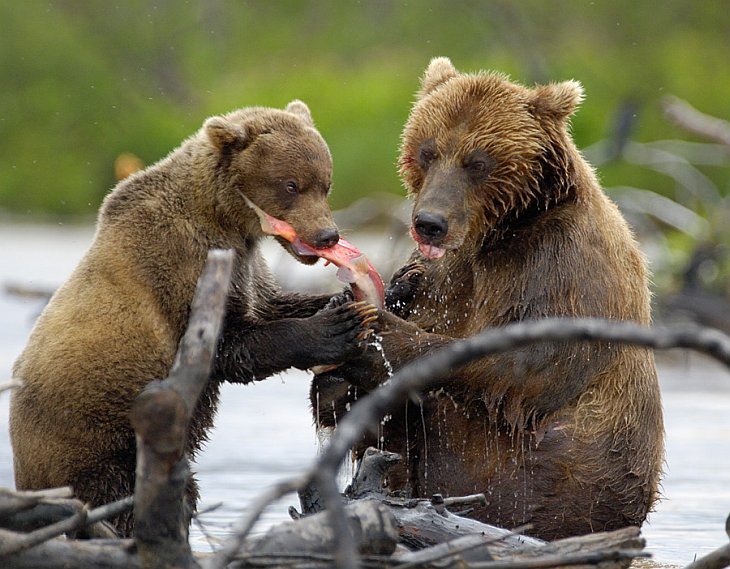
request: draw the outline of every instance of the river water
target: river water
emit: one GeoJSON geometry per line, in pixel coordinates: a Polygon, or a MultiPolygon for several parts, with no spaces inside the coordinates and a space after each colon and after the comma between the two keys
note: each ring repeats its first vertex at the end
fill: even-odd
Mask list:
{"type": "MultiPolygon", "coordinates": [[[[663,498],[642,529],[655,564],[680,567],[728,542],[723,526],[730,509],[730,373],[713,362],[692,353],[678,351],[658,355],[667,433],[667,458],[662,490],[663,498]]],[[[226,537],[230,527],[256,495],[275,482],[298,472],[312,461],[319,449],[308,407],[309,374],[295,370],[250,386],[224,386],[215,429],[195,468],[201,487],[201,509],[215,508],[200,516],[201,524],[193,527],[191,538],[196,549],[209,549],[208,535],[214,543],[226,537]]],[[[36,288],[55,288],[69,274],[91,241],[93,230],[88,227],[17,225],[1,224],[0,233],[0,285],[15,284],[36,288]]],[[[0,384],[9,379],[12,362],[20,352],[42,303],[37,300],[19,298],[0,293],[0,384]]],[[[12,462],[7,430],[8,394],[0,394],[0,487],[12,487],[12,462]]],[[[296,280],[318,272],[336,287],[332,268],[293,266],[282,260],[280,249],[274,245],[268,252],[277,268],[296,280]]],[[[294,494],[268,508],[256,529],[288,519],[287,505],[299,505],[294,494]]],[[[386,243],[374,245],[373,260],[380,266],[378,256],[394,255],[393,248],[386,243]]]]}

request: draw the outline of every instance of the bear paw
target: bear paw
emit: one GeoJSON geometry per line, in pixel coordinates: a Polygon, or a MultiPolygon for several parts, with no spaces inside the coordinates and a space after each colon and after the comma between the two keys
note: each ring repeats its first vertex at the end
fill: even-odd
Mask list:
{"type": "Polygon", "coordinates": [[[335,308],[343,305],[349,302],[354,301],[354,293],[350,287],[345,287],[342,292],[331,297],[328,302],[325,308],[335,308]]]}
{"type": "Polygon", "coordinates": [[[349,302],[336,306],[329,306],[323,309],[309,319],[317,332],[318,346],[311,346],[309,351],[315,361],[309,367],[317,365],[342,363],[351,357],[360,353],[366,348],[367,341],[374,332],[374,327],[378,317],[378,311],[376,307],[364,301],[349,302]]]}
{"type": "Polygon", "coordinates": [[[417,260],[407,264],[395,272],[385,292],[385,307],[394,314],[404,319],[408,316],[422,277],[425,272],[425,265],[420,261],[417,260]]]}

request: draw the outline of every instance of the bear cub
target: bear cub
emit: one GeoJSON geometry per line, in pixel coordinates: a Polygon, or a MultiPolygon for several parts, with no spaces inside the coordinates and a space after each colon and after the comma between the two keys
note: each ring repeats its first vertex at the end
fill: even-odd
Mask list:
{"type": "MultiPolygon", "coordinates": [[[[11,398],[10,426],[17,489],[36,489],[70,485],[79,498],[96,506],[133,494],[136,457],[135,438],[128,416],[133,400],[149,381],[167,376],[186,325],[196,284],[210,248],[234,249],[235,259],[225,319],[209,384],[202,396],[191,422],[187,450],[194,456],[212,425],[221,381],[246,383],[265,378],[290,367],[305,369],[316,365],[337,363],[359,351],[362,338],[368,333],[369,305],[337,302],[328,307],[329,295],[307,296],[280,291],[264,261],[258,245],[264,236],[255,213],[245,204],[244,195],[268,213],[291,223],[305,243],[320,249],[337,243],[339,236],[326,200],[331,187],[332,164],[329,149],[315,127],[308,106],[296,100],[282,110],[254,107],[207,119],[201,129],[160,162],[120,182],[102,204],[93,243],[69,279],[58,290],[37,321],[26,347],[14,365],[14,377],[22,382],[11,398]]],[[[133,528],[131,512],[113,520],[120,535],[128,536],[133,528]]],[[[191,481],[188,498],[192,509],[197,497],[197,486],[191,481]]],[[[290,248],[290,253],[305,263],[316,262],[317,257],[301,257],[290,248]]]]}

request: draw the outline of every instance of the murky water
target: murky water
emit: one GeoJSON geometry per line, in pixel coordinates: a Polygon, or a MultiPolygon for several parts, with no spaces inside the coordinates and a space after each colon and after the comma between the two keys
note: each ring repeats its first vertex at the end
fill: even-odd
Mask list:
{"type": "MultiPolygon", "coordinates": [[[[656,563],[680,566],[728,542],[723,525],[730,510],[730,372],[696,355],[678,352],[661,356],[660,368],[667,433],[667,463],[663,486],[663,499],[644,527],[644,534],[656,563]]],[[[221,503],[221,507],[200,516],[205,531],[220,541],[253,497],[275,481],[295,473],[316,456],[318,445],[309,410],[308,397],[309,375],[303,372],[291,372],[254,385],[224,387],[215,429],[195,468],[201,487],[203,509],[221,503]]],[[[91,228],[15,226],[0,226],[0,285],[10,282],[36,287],[54,287],[68,275],[91,241],[91,228]]],[[[35,316],[40,308],[38,301],[14,298],[0,294],[0,383],[9,379],[12,362],[22,348],[35,316]]],[[[7,432],[7,394],[0,396],[0,486],[12,486],[12,464],[7,432]]],[[[257,529],[288,519],[286,506],[299,504],[293,494],[268,508],[257,529]]],[[[201,528],[194,526],[192,538],[197,549],[209,548],[201,528]]],[[[305,276],[313,271],[325,273],[326,269],[287,265],[287,272],[305,276]]],[[[274,247],[272,256],[280,253],[274,247]]]]}

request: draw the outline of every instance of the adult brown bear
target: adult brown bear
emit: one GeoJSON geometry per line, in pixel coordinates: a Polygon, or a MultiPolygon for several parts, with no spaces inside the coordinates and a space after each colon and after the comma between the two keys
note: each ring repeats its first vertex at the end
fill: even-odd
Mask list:
{"type": "MultiPolygon", "coordinates": [[[[419,246],[410,263],[396,274],[390,290],[390,307],[404,319],[385,313],[381,319],[383,352],[395,369],[458,338],[470,336],[486,328],[549,317],[594,317],[650,323],[650,299],[645,262],[619,210],[603,193],[590,166],[578,152],[570,136],[568,119],[582,98],[581,86],[572,81],[526,89],[495,73],[461,74],[446,58],[432,60],[403,133],[400,163],[402,177],[413,198],[412,233],[419,246]]],[[[474,513],[482,521],[507,527],[532,524],[531,534],[548,539],[642,524],[656,499],[663,454],[663,428],[660,396],[652,353],[642,348],[604,343],[545,343],[482,359],[460,369],[422,396],[421,404],[406,403],[380,426],[383,448],[403,454],[404,468],[390,477],[390,488],[418,496],[486,493],[488,504],[474,513]]],[[[373,349],[313,382],[312,403],[321,425],[331,425],[355,397],[377,386],[387,375],[380,353],[373,349]]]]}
{"type": "MultiPolygon", "coordinates": [[[[295,100],[285,110],[247,108],[206,120],[203,128],[157,164],[122,181],[107,197],[101,209],[94,242],[68,281],[56,293],[34,327],[27,346],[14,365],[14,377],[23,383],[12,396],[10,418],[16,485],[20,490],[71,485],[80,499],[97,506],[133,493],[135,464],[135,438],[128,416],[133,399],[150,380],[166,377],[186,325],[196,283],[210,248],[234,248],[235,262],[226,315],[212,377],[195,411],[188,438],[188,452],[195,454],[213,423],[220,381],[247,382],[262,379],[292,366],[302,368],[339,361],[358,350],[369,316],[360,303],[327,308],[328,297],[281,293],[258,250],[262,233],[257,215],[245,204],[244,195],[271,214],[290,222],[304,242],[318,249],[337,243],[338,233],[327,204],[332,168],[330,153],[304,104],[295,100]]],[[[133,531],[130,513],[114,521],[121,535],[133,531]]],[[[188,493],[193,508],[198,493],[193,482],[188,493]]],[[[317,257],[298,257],[302,262],[315,262],[317,257]]]]}

